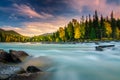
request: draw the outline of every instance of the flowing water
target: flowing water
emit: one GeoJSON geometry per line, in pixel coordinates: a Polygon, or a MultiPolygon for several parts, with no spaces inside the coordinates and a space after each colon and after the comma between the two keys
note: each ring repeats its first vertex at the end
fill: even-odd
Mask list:
{"type": "Polygon", "coordinates": [[[104,49],[104,51],[96,51],[95,48],[96,44],[92,43],[86,43],[68,44],[50,44],[32,43],[0,43],[0,49],[3,49],[7,51],[10,49],[17,50],[21,50],[25,51],[31,55],[35,57],[22,65],[24,65],[24,66],[28,64],[31,65],[36,65],[42,67],[40,68],[46,72],[49,72],[53,74],[46,80],[120,80],[120,42],[110,42],[108,43],[100,43],[100,45],[105,45],[110,44],[115,45],[115,47],[109,48],[104,49]]]}

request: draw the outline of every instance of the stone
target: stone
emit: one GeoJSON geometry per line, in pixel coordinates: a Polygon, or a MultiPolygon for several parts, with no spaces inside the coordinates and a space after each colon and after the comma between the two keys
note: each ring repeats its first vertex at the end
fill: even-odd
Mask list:
{"type": "Polygon", "coordinates": [[[28,55],[29,56],[26,52],[22,51],[9,50],[9,52],[11,55],[13,59],[14,60],[20,62],[22,62],[24,58],[25,59],[28,55]]]}
{"type": "Polygon", "coordinates": [[[103,51],[103,48],[98,46],[94,47],[96,48],[96,51],[103,51]]]}
{"type": "Polygon", "coordinates": [[[34,66],[28,66],[26,70],[28,73],[33,73],[37,72],[41,72],[43,71],[38,68],[34,66]]]}
{"type": "Polygon", "coordinates": [[[26,56],[30,56],[26,53],[27,52],[21,51],[9,50],[10,53],[13,54],[18,57],[26,56]]]}
{"type": "Polygon", "coordinates": [[[3,50],[0,50],[0,62],[6,63],[9,62],[13,62],[13,59],[12,59],[10,54],[3,50]]]}

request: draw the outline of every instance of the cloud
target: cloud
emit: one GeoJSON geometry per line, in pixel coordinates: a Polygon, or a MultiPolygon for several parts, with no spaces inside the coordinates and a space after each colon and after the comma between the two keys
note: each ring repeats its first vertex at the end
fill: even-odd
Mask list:
{"type": "Polygon", "coordinates": [[[16,27],[12,26],[2,26],[3,29],[8,30],[14,30],[23,35],[28,36],[32,36],[39,35],[47,33],[51,33],[57,31],[59,27],[64,27],[66,23],[67,24],[68,23],[68,19],[66,19],[63,17],[56,17],[58,18],[54,18],[53,20],[46,22],[26,22],[22,23],[22,26],[14,26],[16,27]]]}
{"type": "Polygon", "coordinates": [[[120,0],[106,0],[106,2],[107,4],[111,4],[120,5],[120,0]]]}
{"type": "Polygon", "coordinates": [[[80,1],[76,0],[71,0],[71,2],[69,3],[73,8],[77,10],[81,13],[84,14],[83,11],[84,11],[84,7],[87,7],[89,11],[88,10],[88,15],[90,10],[92,13],[96,10],[98,10],[99,13],[104,15],[105,16],[110,15],[111,11],[114,11],[114,14],[117,19],[119,17],[120,19],[120,10],[119,12],[120,8],[120,5],[113,4],[109,4],[106,2],[110,1],[109,2],[111,1],[111,3],[116,3],[115,1],[119,1],[120,0],[116,0],[113,2],[113,0],[78,0],[80,1]]]}
{"type": "Polygon", "coordinates": [[[23,5],[14,4],[14,6],[16,9],[16,10],[18,13],[19,14],[23,16],[28,16],[30,18],[39,18],[44,19],[53,17],[53,15],[49,14],[48,14],[44,12],[39,13],[35,11],[35,9],[30,7],[30,6],[22,4],[23,5]]]}

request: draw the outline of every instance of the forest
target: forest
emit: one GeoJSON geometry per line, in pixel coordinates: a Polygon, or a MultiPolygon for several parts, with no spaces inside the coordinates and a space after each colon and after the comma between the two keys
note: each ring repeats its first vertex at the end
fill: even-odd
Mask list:
{"type": "Polygon", "coordinates": [[[29,37],[23,36],[19,34],[14,32],[14,33],[9,32],[9,33],[4,32],[6,31],[0,30],[0,42],[76,42],[93,41],[105,41],[109,40],[107,41],[114,40],[120,40],[120,19],[118,19],[114,18],[114,12],[112,11],[110,16],[103,17],[103,15],[99,16],[98,15],[97,11],[95,11],[94,15],[91,16],[89,13],[89,15],[84,17],[85,16],[82,16],[80,21],[79,21],[75,19],[71,19],[73,20],[69,22],[66,26],[62,27],[59,28],[56,32],[52,33],[50,33],[42,35],[31,37],[29,37]]]}

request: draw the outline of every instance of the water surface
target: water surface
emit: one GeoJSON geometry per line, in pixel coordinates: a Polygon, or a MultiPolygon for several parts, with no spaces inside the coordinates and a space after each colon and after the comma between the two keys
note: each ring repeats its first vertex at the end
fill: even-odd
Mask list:
{"type": "Polygon", "coordinates": [[[115,45],[115,47],[109,48],[107,48],[103,51],[95,51],[95,46],[97,46],[96,44],[92,43],[86,43],[68,44],[52,44],[30,43],[0,43],[0,49],[5,49],[3,50],[9,51],[9,49],[18,50],[22,50],[37,58],[30,60],[29,63],[34,64],[42,64],[42,66],[46,67],[45,69],[41,67],[43,69],[47,72],[51,72],[53,74],[47,79],[50,80],[120,80],[120,42],[110,42],[108,43],[100,43],[100,45],[106,45],[110,44],[115,45]]]}

